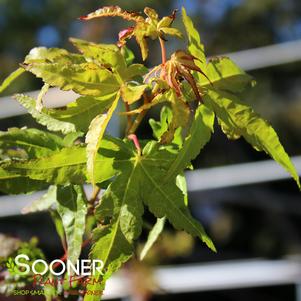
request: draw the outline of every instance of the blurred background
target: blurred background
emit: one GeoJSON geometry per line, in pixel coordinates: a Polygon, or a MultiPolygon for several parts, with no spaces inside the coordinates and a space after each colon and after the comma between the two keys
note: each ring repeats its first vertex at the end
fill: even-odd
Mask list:
{"type": "MultiPolygon", "coordinates": [[[[213,254],[201,244],[182,233],[177,233],[168,228],[144,264],[132,261],[126,268],[125,273],[131,275],[131,285],[127,288],[133,296],[128,298],[117,282],[111,284],[111,298],[133,300],[180,300],[185,297],[191,300],[301,300],[301,260],[301,197],[293,180],[284,177],[275,164],[270,164],[266,155],[255,151],[242,140],[229,142],[217,126],[213,138],[194,163],[195,169],[202,169],[188,174],[188,182],[190,203],[194,216],[202,222],[217,246],[218,254],[213,254]],[[264,164],[257,163],[264,160],[264,164]]],[[[170,0],[152,1],[130,0],[126,1],[34,0],[0,0],[0,81],[17,68],[31,48],[36,46],[61,47],[74,50],[67,37],[77,37],[91,41],[115,43],[119,31],[127,25],[124,21],[110,18],[81,23],[77,18],[103,5],[119,5],[126,9],[142,11],[145,5],[157,9],[161,16],[170,14],[172,10],[184,5],[199,31],[209,56],[228,54],[257,80],[257,85],[251,90],[246,92],[243,100],[272,123],[288,153],[293,157],[301,170],[301,108],[301,0],[196,0],[190,1],[170,0]]],[[[19,215],[6,207],[14,207],[19,200],[13,197],[8,205],[4,195],[0,200],[0,233],[10,235],[26,240],[36,235],[49,259],[61,257],[63,252],[53,224],[48,214],[19,215]]],[[[41,88],[41,82],[30,74],[26,74],[16,81],[2,96],[9,96],[16,92],[32,91],[41,88]]],[[[0,102],[0,110],[3,117],[0,121],[0,130],[5,130],[9,127],[37,126],[27,115],[4,118],[7,107],[0,102]]],[[[152,48],[147,64],[148,68],[160,62],[159,45],[150,42],[152,48]]],[[[166,44],[169,52],[185,45],[183,41],[172,39],[166,44]]],[[[138,133],[138,137],[151,138],[150,127],[145,122],[138,133]]],[[[140,52],[135,42],[130,41],[129,45],[136,55],[136,61],[141,62],[140,52]]],[[[158,118],[158,112],[153,111],[149,117],[158,118]]],[[[181,22],[179,17],[174,26],[181,28],[181,22]]],[[[116,121],[115,130],[123,124],[116,121]]]]}

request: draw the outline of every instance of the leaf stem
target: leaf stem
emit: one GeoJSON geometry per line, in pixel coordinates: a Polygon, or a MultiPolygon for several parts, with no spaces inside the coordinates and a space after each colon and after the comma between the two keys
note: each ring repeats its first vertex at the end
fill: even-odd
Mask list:
{"type": "MultiPolygon", "coordinates": [[[[146,114],[148,110],[145,110],[141,111],[132,124],[132,125],[128,131],[128,134],[134,134],[142,121],[146,114]]],[[[143,94],[144,104],[146,104],[150,102],[150,101],[146,93],[143,94]]]]}
{"type": "MultiPolygon", "coordinates": [[[[59,259],[63,262],[65,262],[67,260],[68,256],[68,252],[65,251],[64,255],[59,259]]],[[[85,240],[82,244],[82,248],[86,247],[90,242],[91,240],[91,238],[89,238],[85,240]]],[[[54,264],[53,265],[53,269],[55,269],[61,265],[61,264],[59,261],[54,264]]]]}
{"type": "Polygon", "coordinates": [[[163,67],[166,63],[166,50],[164,41],[160,36],[159,39],[161,48],[162,62],[163,67]]]}
{"type": "Polygon", "coordinates": [[[132,140],[136,148],[139,155],[141,155],[141,149],[139,141],[136,135],[134,134],[130,134],[129,136],[128,134],[128,139],[132,140]]]}
{"type": "Polygon", "coordinates": [[[139,126],[141,122],[145,116],[147,112],[147,110],[145,110],[140,113],[139,114],[135,120],[132,126],[129,131],[129,135],[130,134],[136,133],[135,132],[139,126]]]}
{"type": "Polygon", "coordinates": [[[166,51],[165,44],[164,40],[160,37],[159,38],[161,48],[162,62],[162,75],[161,75],[164,80],[166,79],[166,72],[165,68],[166,62],[166,51]]]}

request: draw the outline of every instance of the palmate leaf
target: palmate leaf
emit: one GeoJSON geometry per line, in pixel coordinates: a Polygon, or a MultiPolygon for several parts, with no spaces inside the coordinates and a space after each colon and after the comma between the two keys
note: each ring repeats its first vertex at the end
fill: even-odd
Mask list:
{"type": "MultiPolygon", "coordinates": [[[[111,68],[114,72],[118,73],[118,80],[121,82],[125,82],[135,77],[142,76],[148,72],[148,69],[144,65],[140,64],[134,64],[128,63],[126,57],[126,53],[124,56],[122,53],[125,47],[120,50],[116,45],[112,44],[97,44],[89,42],[82,40],[72,38],[71,41],[80,52],[87,58],[95,62],[99,63],[105,67],[111,68]]],[[[132,57],[131,63],[133,59],[132,57]]]]}
{"type": "Polygon", "coordinates": [[[17,128],[9,128],[7,132],[1,131],[0,134],[0,146],[2,150],[6,150],[12,148],[24,149],[27,155],[30,159],[48,155],[55,151],[59,150],[65,146],[64,140],[60,137],[54,134],[43,131],[36,129],[29,129],[25,128],[21,129],[17,128]]]}
{"type": "Polygon", "coordinates": [[[67,134],[71,132],[76,132],[76,128],[74,124],[71,123],[58,120],[45,113],[43,109],[40,113],[36,108],[36,104],[35,99],[34,99],[29,96],[27,96],[22,94],[18,94],[14,96],[17,101],[29,112],[36,121],[42,125],[46,126],[48,130],[53,131],[60,131],[64,134],[67,134]]]}
{"type": "Polygon", "coordinates": [[[148,72],[148,69],[144,66],[140,64],[133,64],[128,66],[126,59],[122,54],[122,52],[116,45],[106,44],[96,44],[81,40],[75,39],[71,39],[71,42],[82,52],[84,56],[98,62],[106,67],[110,67],[116,74],[121,86],[120,90],[122,98],[128,103],[132,103],[140,99],[144,91],[147,87],[147,85],[135,85],[126,82],[134,78],[142,76],[148,72]]]}
{"type": "Polygon", "coordinates": [[[107,112],[97,116],[93,119],[89,127],[89,130],[86,136],[87,150],[87,171],[93,185],[96,183],[95,178],[95,164],[97,153],[99,148],[107,126],[117,106],[119,98],[119,92],[115,97],[115,99],[110,107],[107,112]]]}
{"type": "Polygon", "coordinates": [[[72,90],[82,95],[99,96],[109,94],[118,91],[119,85],[117,80],[113,73],[97,64],[87,61],[83,55],[71,53],[63,49],[51,48],[49,49],[43,47],[39,48],[34,48],[26,58],[23,65],[26,70],[30,71],[49,85],[58,87],[63,90],[72,90]]]}
{"type": "Polygon", "coordinates": [[[1,93],[10,86],[11,83],[15,80],[21,75],[25,72],[24,68],[20,68],[22,67],[19,68],[13,72],[6,78],[5,79],[0,86],[0,93],[1,93]]]}
{"type": "Polygon", "coordinates": [[[66,186],[57,186],[57,210],[62,220],[66,236],[67,245],[68,249],[68,258],[74,265],[81,254],[81,247],[83,240],[83,236],[85,229],[85,223],[87,211],[87,201],[82,186],[78,185],[70,185],[66,186]]]}
{"type": "MultiPolygon", "coordinates": [[[[2,167],[4,172],[3,177],[0,176],[0,184],[3,185],[5,184],[4,180],[14,177],[24,177],[29,181],[35,180],[44,181],[50,184],[64,185],[71,184],[83,184],[88,181],[89,183],[87,169],[86,147],[80,146],[72,146],[74,147],[64,148],[46,157],[31,160],[21,161],[14,161],[5,163],[2,167]]],[[[113,165],[114,163],[118,164],[128,160],[129,156],[128,150],[124,146],[118,139],[106,137],[101,142],[100,148],[97,154],[95,162],[95,179],[96,183],[100,183],[109,179],[115,175],[117,171],[113,165]]]]}
{"type": "Polygon", "coordinates": [[[120,86],[114,74],[107,69],[103,68],[96,64],[91,62],[87,62],[79,64],[67,64],[58,62],[50,63],[41,63],[35,62],[26,66],[26,70],[30,71],[38,77],[43,79],[44,82],[52,86],[59,87],[60,89],[65,91],[72,90],[77,93],[82,95],[97,96],[101,96],[113,93],[118,91],[120,86]]]}
{"type": "MultiPolygon", "coordinates": [[[[143,203],[147,205],[152,213],[159,218],[166,217],[176,229],[183,230],[199,238],[206,243],[209,248],[215,250],[213,243],[207,235],[202,227],[190,214],[186,204],[185,195],[177,185],[175,177],[162,182],[162,177],[168,172],[176,157],[176,150],[172,148],[160,146],[157,142],[153,141],[147,144],[144,148],[142,154],[133,153],[127,162],[122,162],[117,165],[120,170],[120,174],[108,188],[96,210],[97,219],[100,224],[93,233],[95,243],[90,255],[93,258],[102,258],[105,263],[104,270],[105,274],[102,277],[102,282],[88,288],[91,289],[103,289],[104,283],[108,278],[115,271],[126,261],[131,257],[134,240],[138,237],[141,230],[141,217],[143,213],[143,203]]],[[[90,296],[86,295],[86,300],[97,300],[90,296]]]]}
{"type": "Polygon", "coordinates": [[[36,48],[31,49],[29,53],[25,58],[24,62],[25,66],[28,65],[38,63],[54,63],[56,62],[62,64],[77,64],[84,63],[87,61],[86,60],[83,56],[79,54],[71,53],[64,49],[58,48],[34,47],[36,48]]]}
{"type": "Polygon", "coordinates": [[[115,45],[99,44],[91,43],[86,41],[75,39],[71,39],[71,42],[82,52],[84,56],[100,63],[107,67],[110,67],[117,75],[118,79],[120,83],[120,92],[122,97],[124,101],[130,104],[135,102],[140,99],[143,93],[148,86],[144,84],[134,84],[128,81],[136,77],[142,76],[148,71],[147,68],[140,64],[134,64],[128,66],[125,58],[122,54],[121,50],[115,45]]]}
{"type": "Polygon", "coordinates": [[[228,130],[231,129],[232,135],[243,136],[245,140],[249,143],[258,151],[264,151],[289,172],[296,182],[299,188],[301,188],[298,174],[292,162],[281,144],[275,131],[267,121],[263,119],[248,106],[240,102],[235,95],[224,92],[218,92],[209,89],[204,99],[207,106],[211,108],[219,119],[224,123],[228,130]]]}

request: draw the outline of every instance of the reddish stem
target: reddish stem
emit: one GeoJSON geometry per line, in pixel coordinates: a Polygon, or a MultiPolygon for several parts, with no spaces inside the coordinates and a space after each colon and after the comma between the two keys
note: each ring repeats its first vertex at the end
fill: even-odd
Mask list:
{"type": "Polygon", "coordinates": [[[164,41],[160,36],[159,39],[161,48],[162,62],[163,67],[166,63],[166,50],[164,41]]]}
{"type": "Polygon", "coordinates": [[[162,71],[161,75],[164,80],[166,80],[166,71],[165,67],[166,63],[166,50],[164,40],[161,38],[159,38],[161,48],[162,60],[162,71]]]}
{"type": "Polygon", "coordinates": [[[129,136],[128,134],[128,139],[132,140],[139,154],[141,154],[141,149],[139,141],[136,135],[134,134],[130,134],[129,136]]]}
{"type": "MultiPolygon", "coordinates": [[[[89,239],[85,240],[82,244],[82,248],[86,247],[89,243],[90,243],[91,239],[89,239]]],[[[66,261],[68,256],[67,252],[65,252],[65,254],[59,259],[64,262],[66,261]]],[[[60,262],[56,262],[53,266],[53,269],[55,269],[59,266],[60,266],[61,263],[60,262]]]]}

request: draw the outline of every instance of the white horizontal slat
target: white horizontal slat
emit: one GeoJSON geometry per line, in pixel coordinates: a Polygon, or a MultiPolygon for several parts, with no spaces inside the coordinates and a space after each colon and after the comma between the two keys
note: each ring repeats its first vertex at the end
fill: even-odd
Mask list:
{"type": "Polygon", "coordinates": [[[249,71],[268,67],[273,66],[295,62],[301,60],[301,40],[289,42],[251,49],[225,54],[232,59],[244,70],[249,71]]]}
{"type": "MultiPolygon", "coordinates": [[[[292,284],[297,284],[301,282],[301,263],[300,259],[267,260],[256,259],[250,260],[239,260],[205,264],[182,265],[178,266],[156,268],[154,271],[154,278],[159,287],[156,291],[158,294],[163,292],[168,294],[198,292],[203,291],[244,288],[292,284]]],[[[129,277],[120,273],[116,276],[113,276],[107,283],[106,289],[104,295],[104,299],[122,298],[130,295],[129,286],[130,288],[129,277]]]]}
{"type": "MultiPolygon", "coordinates": [[[[272,160],[264,160],[266,161],[261,161],[249,163],[238,164],[227,166],[217,167],[204,169],[200,169],[193,171],[186,172],[186,178],[189,192],[203,191],[202,190],[230,187],[248,184],[262,183],[272,181],[287,179],[291,178],[290,174],[274,161],[272,160]]],[[[296,168],[299,175],[301,175],[301,156],[292,157],[292,160],[296,168]]]]}

